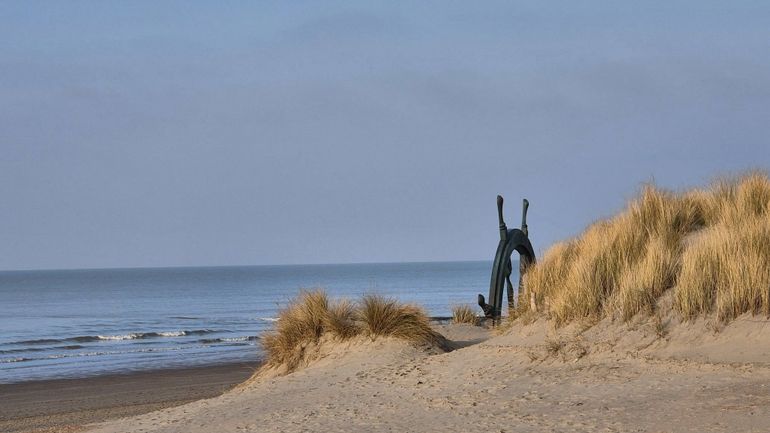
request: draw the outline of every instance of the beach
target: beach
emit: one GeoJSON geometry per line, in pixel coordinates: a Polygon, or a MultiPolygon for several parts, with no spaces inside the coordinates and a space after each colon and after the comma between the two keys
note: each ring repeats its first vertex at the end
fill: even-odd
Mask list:
{"type": "Polygon", "coordinates": [[[82,425],[123,417],[137,415],[216,396],[230,389],[250,376],[259,365],[255,361],[187,368],[167,369],[97,376],[84,378],[32,381],[10,384],[0,384],[0,432],[57,432],[82,430],[82,425]]]}
{"type": "Polygon", "coordinates": [[[450,316],[452,306],[474,298],[473,293],[483,291],[489,263],[479,262],[384,264],[80,270],[0,272],[0,329],[0,432],[68,431],[95,423],[142,414],[216,396],[249,378],[264,356],[261,344],[262,334],[274,326],[279,311],[301,288],[323,283],[333,288],[330,292],[337,297],[351,297],[383,285],[377,292],[423,305],[435,316],[450,316]]]}
{"type": "MultiPolygon", "coordinates": [[[[324,432],[597,432],[765,432],[770,424],[770,308],[768,264],[770,260],[770,178],[754,173],[739,180],[680,195],[648,186],[621,214],[590,226],[580,237],[551,247],[524,275],[519,301],[506,317],[477,317],[475,307],[448,303],[450,269],[467,278],[482,271],[483,263],[313,267],[311,272],[334,271],[339,282],[351,276],[360,281],[370,270],[391,271],[398,288],[417,287],[413,276],[423,274],[419,289],[410,289],[435,303],[424,309],[411,299],[365,292],[353,300],[321,289],[300,291],[285,307],[254,314],[241,304],[242,317],[234,317],[220,296],[202,298],[201,307],[214,314],[179,313],[163,305],[162,327],[149,314],[159,302],[147,293],[144,318],[127,317],[123,323],[146,326],[137,330],[118,328],[108,335],[92,327],[116,325],[90,322],[89,318],[66,316],[81,327],[75,336],[36,338],[21,326],[2,343],[4,371],[2,429],[9,431],[83,431],[93,433],[324,432]],[[263,364],[222,364],[218,367],[151,371],[145,363],[138,367],[146,372],[96,376],[92,379],[20,380],[34,371],[44,374],[64,365],[72,375],[82,367],[99,372],[87,364],[130,366],[129,360],[153,358],[168,352],[171,367],[198,353],[211,358],[248,353],[263,364]],[[436,320],[436,301],[439,309],[452,310],[451,320],[436,320]],[[177,321],[198,321],[188,328],[176,330],[177,321]],[[76,355],[60,356],[59,351],[71,351],[76,355]]],[[[242,284],[236,292],[259,298],[251,283],[242,284]]],[[[275,269],[239,270],[253,276],[275,269]]],[[[185,270],[199,276],[210,275],[210,270],[185,270]]],[[[60,316],[48,313],[51,329],[60,316]]],[[[216,274],[232,276],[233,269],[216,270],[216,274]]],[[[166,290],[166,296],[180,296],[176,290],[166,290]]]]}
{"type": "Polygon", "coordinates": [[[658,338],[650,324],[619,325],[604,322],[585,332],[573,327],[555,332],[540,321],[498,336],[491,330],[465,325],[452,325],[439,329],[460,348],[444,354],[389,338],[337,345],[307,367],[286,376],[266,374],[220,396],[86,428],[91,433],[159,432],[309,432],[313,431],[402,432],[484,431],[489,432],[735,432],[761,432],[770,424],[770,367],[767,363],[767,321],[737,321],[717,334],[709,333],[704,322],[682,326],[666,338],[658,338]],[[558,349],[544,341],[560,341],[558,349]]]}

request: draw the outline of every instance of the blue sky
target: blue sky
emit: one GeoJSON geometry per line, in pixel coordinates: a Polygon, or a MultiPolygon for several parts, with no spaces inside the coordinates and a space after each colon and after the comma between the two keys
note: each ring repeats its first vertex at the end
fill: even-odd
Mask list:
{"type": "Polygon", "coordinates": [[[491,259],[497,242],[495,195],[506,196],[509,227],[518,224],[522,196],[531,200],[529,230],[537,251],[578,232],[593,220],[616,212],[647,180],[674,189],[703,184],[717,176],[770,166],[770,5],[766,2],[469,2],[0,2],[0,269],[213,265],[491,259]]]}

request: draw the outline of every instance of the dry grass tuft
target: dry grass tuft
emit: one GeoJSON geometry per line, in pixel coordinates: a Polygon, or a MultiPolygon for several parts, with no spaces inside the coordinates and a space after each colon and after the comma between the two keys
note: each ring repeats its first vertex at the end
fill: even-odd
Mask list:
{"type": "Polygon", "coordinates": [[[585,319],[593,320],[608,316],[627,320],[639,313],[652,314],[658,298],[667,290],[675,288],[674,306],[685,318],[715,311],[721,319],[728,320],[745,312],[770,314],[770,180],[765,173],[753,172],[741,177],[720,180],[707,189],[677,194],[647,184],[623,212],[612,218],[596,222],[577,238],[553,246],[536,265],[530,268],[523,278],[524,289],[516,316],[528,311],[544,312],[558,324],[585,319]]]}
{"type": "Polygon", "coordinates": [[[286,308],[281,311],[273,332],[265,334],[262,339],[262,344],[267,354],[267,363],[273,365],[286,365],[289,370],[294,370],[305,357],[305,352],[309,345],[317,343],[325,331],[324,323],[329,320],[329,306],[328,299],[325,293],[320,291],[303,292],[286,308]]]}
{"type": "Polygon", "coordinates": [[[721,224],[711,228],[686,250],[682,257],[682,269],[678,286],[675,295],[675,306],[685,317],[690,318],[702,313],[716,312],[720,319],[727,321],[745,312],[770,315],[770,218],[755,217],[739,222],[734,228],[721,224]]]}
{"type": "Polygon", "coordinates": [[[267,355],[266,364],[270,366],[285,366],[290,373],[306,361],[323,336],[343,340],[363,335],[375,338],[379,336],[390,336],[417,343],[430,343],[443,344],[443,337],[432,329],[428,317],[422,309],[416,306],[402,304],[394,300],[373,295],[365,296],[359,306],[348,300],[330,302],[325,292],[321,290],[304,291],[279,313],[279,319],[272,331],[263,336],[262,343],[267,355]]]}
{"type": "Polygon", "coordinates": [[[360,332],[359,327],[356,321],[356,311],[355,304],[349,300],[343,299],[329,305],[328,312],[324,317],[323,324],[324,329],[343,339],[354,337],[360,332]]]}
{"type": "Polygon", "coordinates": [[[380,336],[391,336],[418,343],[438,343],[442,337],[431,328],[429,317],[419,306],[401,304],[397,301],[376,295],[365,295],[358,313],[360,322],[364,325],[364,332],[373,337],[380,336]]]}
{"type": "Polygon", "coordinates": [[[472,307],[465,305],[460,305],[452,308],[452,323],[459,324],[468,324],[477,325],[478,319],[472,307]]]}

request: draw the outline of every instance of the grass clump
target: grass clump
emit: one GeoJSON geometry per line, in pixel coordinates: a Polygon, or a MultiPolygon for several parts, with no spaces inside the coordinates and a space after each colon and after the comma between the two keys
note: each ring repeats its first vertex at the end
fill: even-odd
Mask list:
{"type": "Polygon", "coordinates": [[[440,343],[444,338],[431,329],[429,318],[418,306],[402,304],[394,300],[374,295],[366,295],[359,304],[348,300],[330,301],[324,290],[315,291],[304,291],[279,313],[279,319],[272,331],[263,336],[262,345],[267,355],[266,363],[271,366],[285,366],[288,371],[295,370],[312,355],[323,337],[342,341],[358,336],[367,336],[373,338],[381,336],[389,336],[406,340],[415,343],[440,343]]]}
{"type": "Polygon", "coordinates": [[[372,337],[383,336],[390,336],[417,343],[437,343],[442,337],[431,328],[429,318],[422,308],[412,305],[402,304],[395,300],[376,295],[365,295],[362,300],[358,313],[359,320],[362,325],[362,331],[372,337]]]}
{"type": "MultiPolygon", "coordinates": [[[[273,365],[285,365],[290,371],[296,368],[303,359],[309,347],[317,343],[322,335],[328,332],[336,334],[340,329],[345,329],[344,323],[348,317],[335,315],[337,308],[330,309],[328,297],[324,292],[320,291],[303,292],[287,307],[279,312],[279,319],[275,325],[273,332],[267,333],[262,337],[262,345],[267,355],[267,363],[273,365]]],[[[343,337],[345,333],[336,335],[343,337]]]]}
{"type": "Polygon", "coordinates": [[[620,317],[626,320],[641,312],[652,314],[657,300],[665,291],[674,288],[674,308],[685,317],[712,312],[727,320],[745,312],[770,314],[770,180],[765,173],[755,172],[737,178],[720,180],[708,188],[678,194],[649,185],[617,216],[596,222],[577,238],[555,245],[523,277],[523,302],[519,303],[517,315],[525,311],[545,312],[558,323],[588,318],[620,317]]]}
{"type": "Polygon", "coordinates": [[[715,312],[719,318],[726,321],[746,312],[770,315],[770,219],[753,218],[740,222],[734,229],[722,224],[710,229],[683,254],[680,279],[675,295],[675,306],[684,316],[689,318],[705,312],[715,312]]]}
{"type": "Polygon", "coordinates": [[[348,300],[343,299],[329,305],[327,313],[323,319],[323,327],[324,331],[328,332],[340,338],[345,339],[353,337],[359,333],[359,328],[356,322],[356,307],[354,303],[348,300]]]}
{"type": "Polygon", "coordinates": [[[452,323],[457,324],[469,324],[476,325],[478,320],[473,308],[467,305],[460,305],[452,308],[452,323]]]}

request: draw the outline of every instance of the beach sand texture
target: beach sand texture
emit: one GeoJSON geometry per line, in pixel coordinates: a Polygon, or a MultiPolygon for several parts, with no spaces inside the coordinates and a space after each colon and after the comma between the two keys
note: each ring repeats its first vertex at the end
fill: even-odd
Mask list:
{"type": "Polygon", "coordinates": [[[544,320],[511,328],[506,335],[495,336],[491,331],[469,325],[447,325],[438,329],[460,348],[445,354],[386,338],[371,342],[356,341],[337,345],[307,367],[283,377],[267,374],[218,397],[88,427],[89,433],[148,432],[210,432],[357,431],[363,432],[452,431],[519,432],[564,431],[649,432],[758,432],[770,429],[770,328],[767,320],[745,314],[726,326],[705,319],[679,324],[674,316],[664,317],[664,336],[659,325],[647,318],[621,325],[607,320],[587,329],[577,324],[556,329],[544,320]]]}

